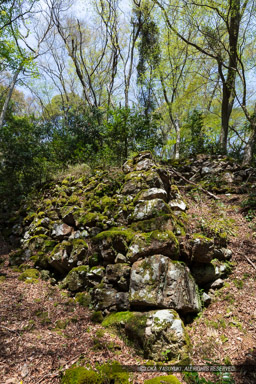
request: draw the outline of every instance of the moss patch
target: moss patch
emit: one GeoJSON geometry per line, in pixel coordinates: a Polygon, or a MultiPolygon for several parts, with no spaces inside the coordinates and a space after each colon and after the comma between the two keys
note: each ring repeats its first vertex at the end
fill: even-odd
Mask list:
{"type": "Polygon", "coordinates": [[[118,237],[124,238],[127,242],[130,242],[133,238],[135,234],[132,230],[122,227],[113,227],[111,229],[100,233],[93,238],[94,242],[99,242],[105,239],[110,240],[111,240],[118,237]]]}
{"type": "Polygon", "coordinates": [[[25,281],[27,283],[37,283],[38,281],[39,275],[39,271],[36,269],[28,269],[22,273],[18,278],[18,280],[23,281],[25,281]]]}
{"type": "Polygon", "coordinates": [[[166,384],[164,383],[173,384],[181,384],[181,383],[176,377],[172,375],[167,375],[169,376],[161,376],[144,381],[144,384],[162,384],[160,383],[166,384]]]}
{"type": "Polygon", "coordinates": [[[86,369],[85,367],[75,367],[71,368],[66,371],[64,376],[61,381],[61,384],[102,384],[102,379],[99,373],[90,369],[86,369]]]}
{"type": "Polygon", "coordinates": [[[102,323],[103,326],[105,327],[109,327],[119,325],[123,323],[126,323],[128,320],[133,318],[134,317],[133,313],[129,311],[124,311],[126,312],[119,312],[111,314],[106,317],[102,323]]]}

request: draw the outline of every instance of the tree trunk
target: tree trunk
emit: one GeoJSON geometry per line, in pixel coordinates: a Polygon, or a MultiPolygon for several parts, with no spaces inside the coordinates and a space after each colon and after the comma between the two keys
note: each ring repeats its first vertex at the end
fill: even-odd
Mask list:
{"type": "Polygon", "coordinates": [[[227,143],[229,128],[229,123],[230,117],[233,107],[235,96],[235,85],[237,70],[237,65],[238,57],[237,52],[239,31],[240,27],[241,15],[241,9],[240,0],[229,0],[229,15],[228,19],[229,47],[229,58],[227,75],[225,79],[222,69],[222,64],[218,58],[218,71],[220,75],[222,81],[223,87],[222,110],[221,125],[221,131],[219,143],[220,143],[221,151],[226,154],[227,152],[227,143]]]}
{"type": "Polygon", "coordinates": [[[178,160],[180,157],[180,139],[181,141],[180,133],[180,129],[179,120],[177,119],[175,119],[175,125],[176,137],[176,141],[175,145],[174,150],[175,159],[178,160]]]}
{"type": "Polygon", "coordinates": [[[247,143],[244,151],[244,155],[242,164],[244,165],[248,165],[252,162],[253,158],[254,151],[256,143],[256,115],[251,123],[251,134],[247,143]]]}
{"type": "Polygon", "coordinates": [[[222,86],[223,88],[223,93],[221,111],[221,130],[219,142],[221,151],[224,154],[228,153],[227,152],[227,144],[229,128],[229,122],[232,109],[233,105],[234,99],[232,101],[231,93],[232,95],[232,90],[228,87],[226,83],[224,82],[222,86]]]}

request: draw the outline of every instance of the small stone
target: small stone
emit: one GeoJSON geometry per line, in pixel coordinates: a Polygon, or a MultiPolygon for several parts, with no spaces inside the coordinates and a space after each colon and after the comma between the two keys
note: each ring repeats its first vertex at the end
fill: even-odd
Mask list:
{"type": "Polygon", "coordinates": [[[24,364],[24,365],[21,370],[21,376],[23,379],[29,374],[29,370],[27,364],[24,364]]]}
{"type": "Polygon", "coordinates": [[[205,305],[209,305],[211,302],[211,298],[208,294],[204,292],[202,296],[202,300],[205,305]]]}
{"type": "Polygon", "coordinates": [[[115,259],[115,263],[124,263],[126,262],[126,258],[123,254],[119,253],[118,253],[115,259]]]}
{"type": "Polygon", "coordinates": [[[71,234],[72,230],[72,227],[71,227],[64,223],[65,224],[59,224],[55,223],[53,226],[52,235],[54,237],[61,240],[62,239],[66,236],[71,234]]]}
{"type": "Polygon", "coordinates": [[[213,172],[213,169],[210,167],[202,167],[201,171],[201,175],[203,176],[213,172]]]}
{"type": "Polygon", "coordinates": [[[149,200],[156,199],[156,198],[163,199],[165,202],[167,199],[167,193],[164,189],[158,188],[151,188],[149,189],[144,191],[140,194],[139,199],[140,200],[149,200]]]}
{"type": "Polygon", "coordinates": [[[229,183],[233,183],[234,179],[234,175],[229,172],[227,172],[223,174],[222,179],[223,181],[229,183]]]}
{"type": "Polygon", "coordinates": [[[171,200],[168,204],[171,208],[175,210],[176,209],[183,211],[185,211],[187,208],[186,204],[181,200],[171,200]]]}
{"type": "Polygon", "coordinates": [[[136,166],[136,170],[139,171],[144,170],[142,171],[147,171],[153,168],[154,166],[155,168],[155,163],[150,159],[143,159],[145,160],[141,160],[136,166]]]}
{"type": "Polygon", "coordinates": [[[212,289],[218,289],[222,287],[224,283],[225,282],[221,279],[218,279],[212,283],[211,286],[212,289]]]}

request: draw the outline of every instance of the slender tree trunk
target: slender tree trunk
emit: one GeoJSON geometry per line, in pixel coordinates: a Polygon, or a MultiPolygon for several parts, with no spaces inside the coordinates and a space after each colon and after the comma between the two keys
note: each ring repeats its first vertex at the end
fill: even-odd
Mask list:
{"type": "Polygon", "coordinates": [[[252,162],[254,149],[256,140],[256,126],[255,126],[252,132],[248,142],[245,148],[243,160],[242,164],[244,165],[248,165],[252,162]]]}
{"type": "Polygon", "coordinates": [[[238,40],[241,18],[241,7],[240,0],[229,0],[229,17],[228,21],[229,33],[229,59],[227,76],[225,81],[220,62],[218,62],[219,68],[219,73],[222,80],[223,86],[222,113],[222,123],[220,139],[220,146],[223,153],[227,153],[227,143],[229,128],[229,123],[230,117],[233,107],[235,96],[235,83],[237,71],[238,53],[237,55],[238,40]]]}
{"type": "Polygon", "coordinates": [[[253,116],[252,114],[250,123],[251,129],[251,133],[248,141],[245,148],[244,152],[243,163],[241,164],[245,165],[249,165],[252,162],[255,148],[256,144],[256,104],[255,104],[253,116]]]}
{"type": "Polygon", "coordinates": [[[181,142],[180,129],[179,120],[177,119],[175,119],[175,123],[176,139],[176,143],[174,149],[175,158],[177,161],[180,157],[180,140],[181,142]]]}
{"type": "Polygon", "coordinates": [[[3,106],[0,116],[0,130],[3,126],[4,122],[7,111],[12,95],[15,85],[17,81],[18,76],[21,71],[21,68],[20,68],[15,72],[8,90],[8,93],[3,106]]]}
{"type": "Polygon", "coordinates": [[[229,127],[229,122],[232,109],[233,105],[233,101],[231,101],[231,89],[228,89],[227,85],[224,82],[223,87],[223,93],[221,111],[221,132],[219,141],[220,145],[221,152],[224,154],[228,153],[227,152],[227,146],[229,127]]]}

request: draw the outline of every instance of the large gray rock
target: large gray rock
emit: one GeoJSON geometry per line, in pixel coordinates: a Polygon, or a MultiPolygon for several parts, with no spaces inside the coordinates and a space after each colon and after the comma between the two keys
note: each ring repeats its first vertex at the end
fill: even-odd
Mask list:
{"type": "Polygon", "coordinates": [[[214,254],[214,241],[211,239],[199,234],[195,234],[191,243],[192,247],[192,262],[209,263],[215,257],[214,254]]]}
{"type": "Polygon", "coordinates": [[[169,361],[173,363],[179,362],[185,364],[189,363],[190,344],[189,339],[179,315],[173,310],[168,310],[155,310],[147,312],[122,312],[109,315],[103,322],[103,326],[115,328],[125,336],[134,346],[139,352],[143,353],[144,357],[155,361],[169,361]]]}
{"type": "Polygon", "coordinates": [[[161,199],[156,198],[156,199],[145,201],[140,202],[135,206],[134,213],[130,216],[130,220],[138,221],[140,220],[144,220],[159,216],[162,214],[167,213],[171,213],[171,210],[165,202],[161,199]]]}
{"type": "Polygon", "coordinates": [[[136,171],[147,171],[152,169],[157,166],[156,165],[155,162],[150,159],[146,158],[141,160],[136,164],[136,171]]]}
{"type": "Polygon", "coordinates": [[[65,278],[62,283],[62,288],[67,288],[71,291],[76,292],[83,289],[87,287],[88,283],[88,279],[87,274],[89,270],[89,266],[78,266],[80,267],[73,268],[68,274],[65,278]]]}
{"type": "Polygon", "coordinates": [[[183,263],[171,261],[168,257],[161,255],[154,255],[138,261],[133,264],[131,272],[130,285],[130,293],[129,300],[131,305],[142,308],[153,307],[173,309],[184,313],[195,312],[199,312],[201,308],[200,300],[195,282],[188,269],[183,263]]]}
{"type": "Polygon", "coordinates": [[[158,188],[149,188],[151,189],[144,190],[139,196],[137,201],[146,200],[152,200],[157,198],[161,199],[165,201],[167,200],[167,192],[164,190],[166,189],[158,188]]]}
{"type": "Polygon", "coordinates": [[[129,285],[130,272],[131,268],[130,266],[124,263],[120,263],[118,264],[109,264],[106,268],[106,275],[104,281],[105,281],[116,286],[119,290],[124,291],[128,291],[129,285]]]}
{"type": "Polygon", "coordinates": [[[110,312],[117,311],[124,311],[129,310],[130,305],[129,307],[128,293],[126,292],[118,292],[116,289],[107,287],[103,287],[99,286],[93,291],[93,300],[95,309],[98,310],[110,312]]]}
{"type": "Polygon", "coordinates": [[[129,247],[127,254],[127,261],[132,263],[136,261],[141,257],[159,254],[165,255],[170,257],[174,260],[177,260],[179,256],[179,243],[177,239],[174,234],[170,231],[160,231],[156,230],[149,233],[143,233],[135,235],[133,240],[129,247]]]}
{"type": "Polygon", "coordinates": [[[47,257],[47,261],[50,267],[54,269],[58,273],[62,275],[67,273],[73,268],[79,265],[79,262],[86,259],[87,252],[88,250],[88,246],[86,242],[80,239],[75,239],[71,241],[64,241],[56,245],[52,251],[47,257]]]}
{"type": "Polygon", "coordinates": [[[53,225],[52,236],[52,237],[57,239],[59,240],[63,240],[65,237],[70,235],[73,229],[73,228],[66,224],[60,224],[56,223],[53,225]]]}

